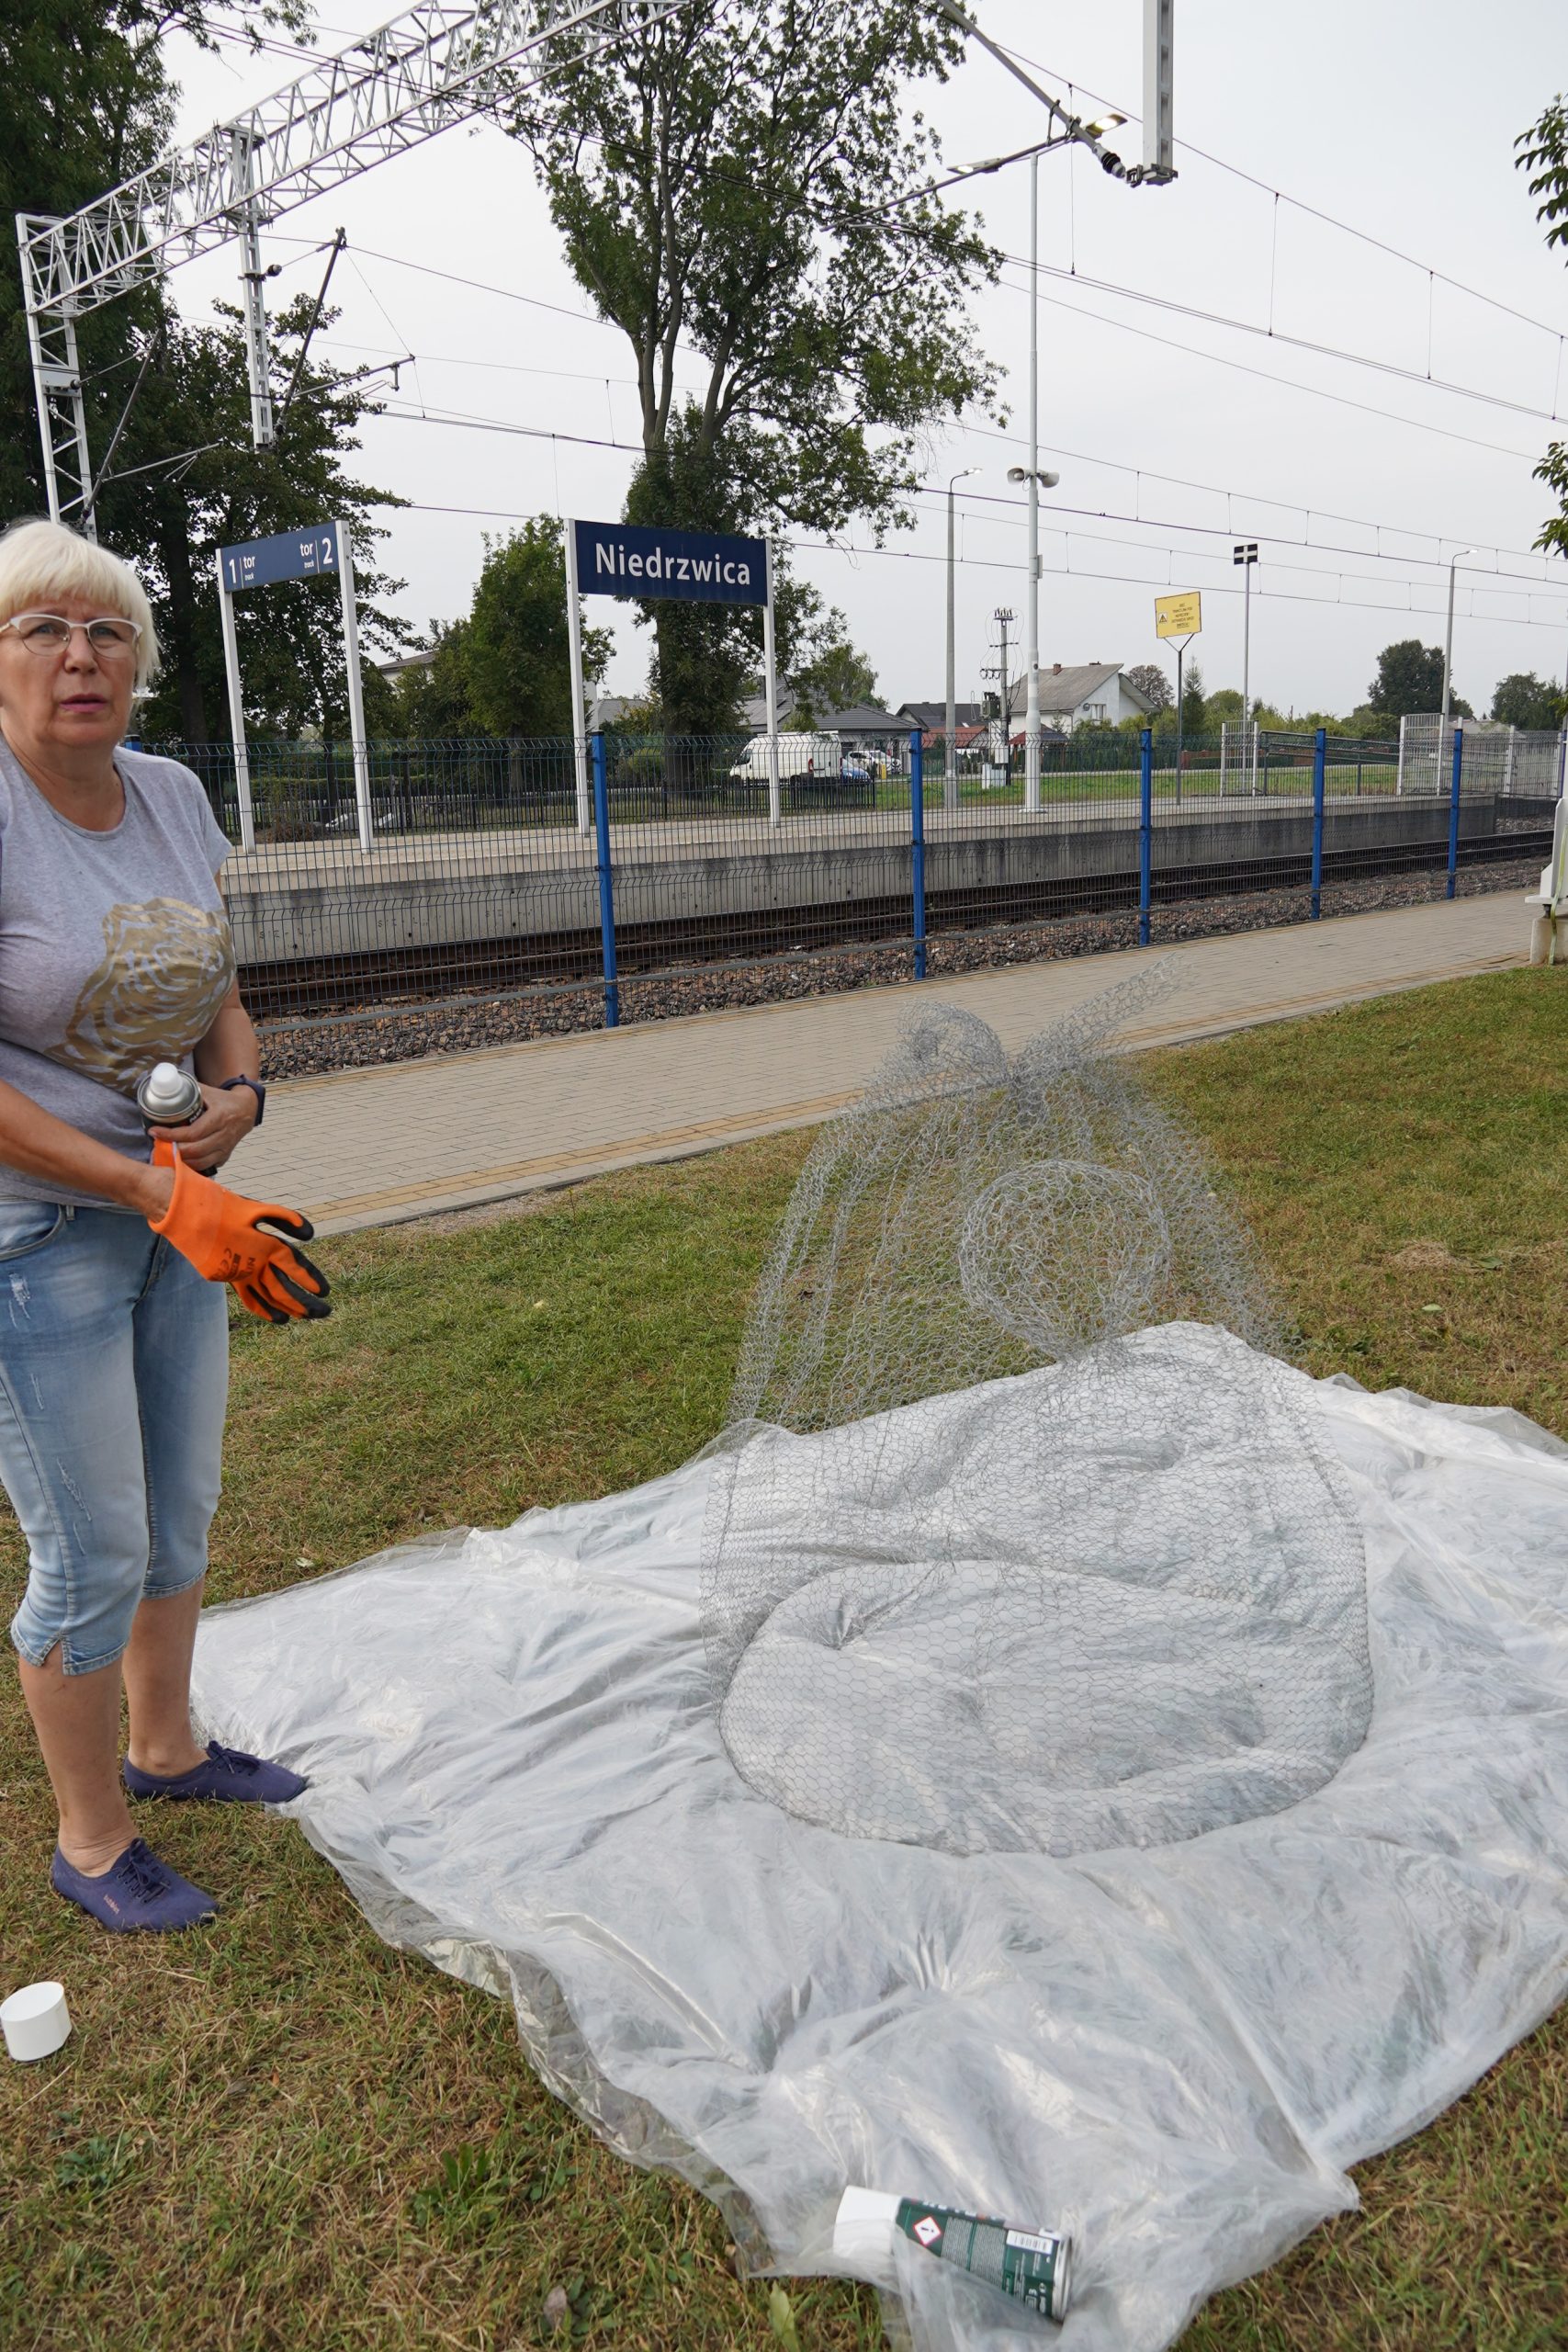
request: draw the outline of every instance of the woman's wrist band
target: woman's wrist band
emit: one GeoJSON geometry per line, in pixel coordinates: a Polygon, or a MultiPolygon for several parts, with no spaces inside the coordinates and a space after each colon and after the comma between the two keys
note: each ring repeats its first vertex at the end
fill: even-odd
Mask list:
{"type": "Polygon", "coordinates": [[[243,1075],[240,1075],[220,1083],[219,1091],[231,1091],[241,1086],[249,1088],[254,1095],[256,1103],[256,1114],[253,1132],[261,1125],[265,1113],[266,1090],[264,1081],[243,1075]]]}

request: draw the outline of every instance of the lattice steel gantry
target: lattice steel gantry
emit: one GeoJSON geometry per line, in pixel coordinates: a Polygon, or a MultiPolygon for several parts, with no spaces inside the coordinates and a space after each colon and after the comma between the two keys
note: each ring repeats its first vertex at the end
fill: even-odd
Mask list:
{"type": "Polygon", "coordinates": [[[265,447],[274,432],[258,234],[260,225],[484,109],[503,68],[532,60],[523,85],[561,69],[563,44],[576,40],[584,58],[614,43],[630,23],[644,28],[682,11],[691,0],[487,0],[476,6],[443,6],[425,0],[256,105],[68,217],[16,216],[50,513],[96,537],[95,492],[75,323],[78,318],[183,262],[237,239],[243,243],[245,310],[254,435],[265,447]]]}

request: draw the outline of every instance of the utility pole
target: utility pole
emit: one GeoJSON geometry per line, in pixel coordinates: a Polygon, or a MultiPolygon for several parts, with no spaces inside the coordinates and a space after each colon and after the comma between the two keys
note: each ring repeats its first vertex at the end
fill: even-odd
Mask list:
{"type": "Polygon", "coordinates": [[[1244,748],[1250,707],[1249,681],[1250,615],[1250,570],[1257,562],[1258,555],[1258,543],[1235,543],[1233,551],[1233,564],[1244,567],[1244,671],[1242,724],[1244,748]]]}
{"type": "Polygon", "coordinates": [[[1039,695],[1039,585],[1043,569],[1039,547],[1039,491],[1057,486],[1059,474],[1039,469],[1038,432],[1038,154],[1031,157],[1031,178],[1030,453],[1029,468],[1009,468],[1009,481],[1028,483],[1028,572],[1026,646],[1025,809],[1037,814],[1040,808],[1041,739],[1039,695]]]}
{"type": "Polygon", "coordinates": [[[1457,564],[1461,559],[1475,552],[1475,548],[1467,547],[1459,550],[1450,560],[1443,666],[1441,713],[1442,727],[1446,730],[1450,714],[1451,695],[1451,661],[1457,564]]]}
{"type": "Polygon", "coordinates": [[[998,705],[1001,744],[1001,762],[1006,772],[1010,775],[1010,697],[1009,648],[1009,627],[1017,617],[1010,608],[998,608],[992,616],[999,630],[999,660],[998,664],[987,666],[983,674],[998,680],[998,705]]]}
{"type": "Polygon", "coordinates": [[[959,804],[955,739],[956,718],[955,638],[955,552],[954,483],[979,469],[969,466],[950,478],[947,493],[945,724],[944,808],[956,811],[959,804]]]}

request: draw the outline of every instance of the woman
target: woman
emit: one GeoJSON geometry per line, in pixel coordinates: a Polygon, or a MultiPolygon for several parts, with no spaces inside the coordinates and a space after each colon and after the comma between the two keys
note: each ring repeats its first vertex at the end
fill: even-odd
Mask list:
{"type": "Polygon", "coordinates": [[[190,1666],[219,1476],[227,1379],[227,1282],[269,1319],[326,1313],[324,1279],[262,1219],[308,1239],[310,1225],[210,1181],[263,1114],[257,1042],[236,987],[233,950],[216,876],[229,849],[195,776],[179,765],[119,749],[136,689],[154,674],[158,653],[148,598],[129,566],[60,526],[37,520],[0,536],[0,1475],[29,1544],[29,1579],[11,1627],[24,1690],[60,1812],[51,1884],[104,1925],[118,1931],[178,1929],[216,1913],[211,1899],[154,1857],[135,1833],[126,1796],[283,1803],[306,1785],[296,1774],[193,1737],[188,1707],[190,1666]],[[206,1107],[188,1126],[147,1136],[133,1101],[138,1080],[160,1059],[195,1069],[206,1107]],[[129,1755],[118,1770],[120,1689],[129,1702],[129,1755]]]}

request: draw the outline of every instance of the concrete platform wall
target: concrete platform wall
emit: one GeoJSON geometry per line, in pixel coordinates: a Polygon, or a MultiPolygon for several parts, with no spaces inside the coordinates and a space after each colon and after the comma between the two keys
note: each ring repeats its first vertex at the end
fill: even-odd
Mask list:
{"type": "MultiPolygon", "coordinates": [[[[241,966],[423,946],[596,932],[599,921],[598,877],[581,855],[570,865],[530,866],[520,860],[476,859],[465,873],[265,883],[249,875],[227,897],[241,966]]],[[[727,853],[638,854],[615,867],[616,920],[628,927],[888,899],[910,888],[911,850],[901,834],[831,844],[818,832],[807,846],[760,835],[727,853]]],[[[1139,860],[1135,806],[1128,802],[1088,823],[1044,817],[973,831],[933,821],[926,859],[927,891],[932,898],[1134,874],[1139,860]]],[[[1238,865],[1310,855],[1313,824],[1310,802],[1158,814],[1154,837],[1155,869],[1238,865]]],[[[1442,800],[1382,798],[1328,804],[1325,824],[1325,852],[1368,851],[1448,841],[1449,809],[1442,800]]],[[[1460,830],[1466,839],[1495,834],[1498,802],[1488,796],[1462,801],[1460,830]]]]}

